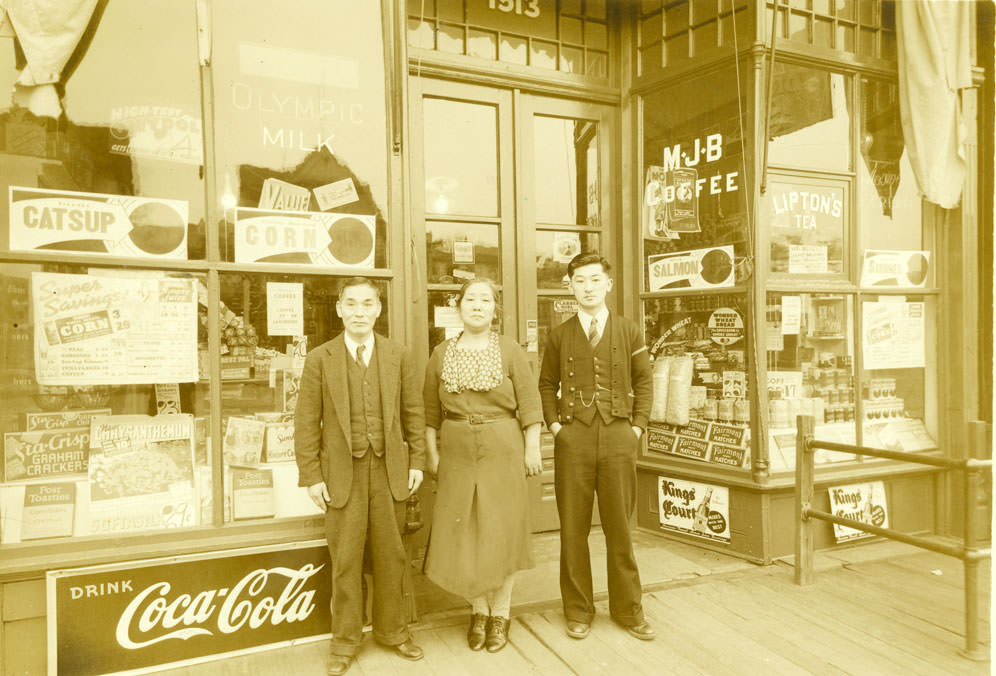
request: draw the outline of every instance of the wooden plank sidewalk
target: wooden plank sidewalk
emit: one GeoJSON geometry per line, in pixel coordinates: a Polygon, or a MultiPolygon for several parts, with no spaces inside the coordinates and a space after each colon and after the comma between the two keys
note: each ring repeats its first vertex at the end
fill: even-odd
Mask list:
{"type": "MultiPolygon", "coordinates": [[[[414,663],[404,661],[368,638],[349,674],[356,676],[453,676],[466,674],[563,675],[669,674],[684,675],[902,675],[989,675],[991,664],[971,662],[957,653],[964,646],[962,566],[958,560],[936,554],[903,548],[900,555],[878,560],[861,560],[862,556],[825,557],[812,586],[796,587],[791,566],[783,563],[765,567],[734,568],[698,578],[677,580],[644,594],[645,612],[659,634],[654,642],[638,641],[608,619],[606,601],[600,601],[590,637],[580,641],[566,637],[560,604],[551,603],[514,612],[509,645],[500,653],[472,652],[465,646],[466,614],[447,612],[429,616],[413,628],[415,637],[425,651],[425,659],[414,663]]],[[[170,676],[193,676],[249,674],[325,674],[327,644],[323,641],[167,671],[170,676]]],[[[987,587],[980,602],[981,633],[989,650],[989,566],[979,571],[987,587]]]]}

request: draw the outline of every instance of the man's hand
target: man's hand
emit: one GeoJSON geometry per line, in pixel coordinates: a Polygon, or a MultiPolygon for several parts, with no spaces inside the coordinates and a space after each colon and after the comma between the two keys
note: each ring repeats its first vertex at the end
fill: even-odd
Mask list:
{"type": "Polygon", "coordinates": [[[641,438],[643,434],[643,430],[639,427],[635,426],[631,426],[632,429],[638,441],[641,438]]]}
{"type": "Polygon", "coordinates": [[[414,469],[409,469],[409,477],[408,486],[411,494],[413,494],[417,491],[423,480],[423,474],[422,470],[414,469]]]}
{"type": "Polygon", "coordinates": [[[329,503],[330,503],[330,496],[325,482],[321,482],[310,486],[307,489],[309,496],[312,500],[322,511],[326,511],[329,503]]]}
{"type": "Polygon", "coordinates": [[[552,435],[556,437],[563,425],[559,422],[554,422],[549,425],[549,429],[552,435]]]}

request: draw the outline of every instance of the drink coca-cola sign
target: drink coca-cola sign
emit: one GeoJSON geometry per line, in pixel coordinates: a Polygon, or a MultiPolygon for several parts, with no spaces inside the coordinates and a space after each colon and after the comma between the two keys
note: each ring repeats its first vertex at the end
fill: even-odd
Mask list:
{"type": "Polygon", "coordinates": [[[216,656],[304,638],[326,636],[330,628],[330,569],[328,549],[322,541],[275,547],[243,549],[210,554],[177,557],[50,572],[47,581],[48,615],[48,673],[81,676],[142,671],[169,663],[201,661],[216,656]]]}

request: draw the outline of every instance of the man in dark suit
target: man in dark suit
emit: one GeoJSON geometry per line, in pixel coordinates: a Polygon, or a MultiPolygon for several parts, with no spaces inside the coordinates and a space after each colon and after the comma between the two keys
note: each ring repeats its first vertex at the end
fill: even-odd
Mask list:
{"type": "Polygon", "coordinates": [[[597,253],[579,253],[568,265],[569,284],[579,304],[578,314],[550,331],[544,351],[539,383],[545,421],[555,439],[555,489],[561,532],[560,584],[568,635],[581,640],[588,635],[595,611],[588,539],[596,493],[607,552],[609,607],[612,618],[636,637],[648,641],[657,635],[643,617],[641,584],[631,541],[629,522],[636,504],[636,458],[638,445],[648,422],[653,393],[650,362],[642,331],[634,322],[608,311],[605,298],[612,285],[609,263],[597,253]]]}
{"type": "Polygon", "coordinates": [[[397,655],[413,661],[424,656],[409,634],[401,584],[408,561],[401,537],[405,520],[405,501],[421,484],[425,459],[424,412],[421,396],[421,383],[407,350],[372,331],[381,308],[378,289],[371,280],[356,277],[343,282],[336,308],[346,331],[308,353],[304,366],[295,418],[295,449],[300,484],[326,515],[326,532],[332,567],[332,635],[328,674],[346,673],[359,649],[363,627],[362,580],[365,547],[370,552],[373,574],[373,635],[378,642],[393,647],[397,655]]]}

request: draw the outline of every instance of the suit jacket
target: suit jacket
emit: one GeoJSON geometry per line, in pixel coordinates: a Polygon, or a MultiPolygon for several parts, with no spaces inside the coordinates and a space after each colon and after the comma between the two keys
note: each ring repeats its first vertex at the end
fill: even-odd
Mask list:
{"type": "MultiPolygon", "coordinates": [[[[352,457],[347,366],[350,357],[342,334],[308,352],[302,374],[294,424],[295,455],[299,470],[298,486],[310,486],[324,481],[328,487],[332,507],[341,508],[348,502],[352,481],[352,457]]],[[[425,470],[425,415],[421,396],[422,382],[406,349],[379,334],[375,334],[375,349],[378,355],[385,447],[385,459],[390,489],[396,501],[408,499],[408,469],[425,470]]]]}

